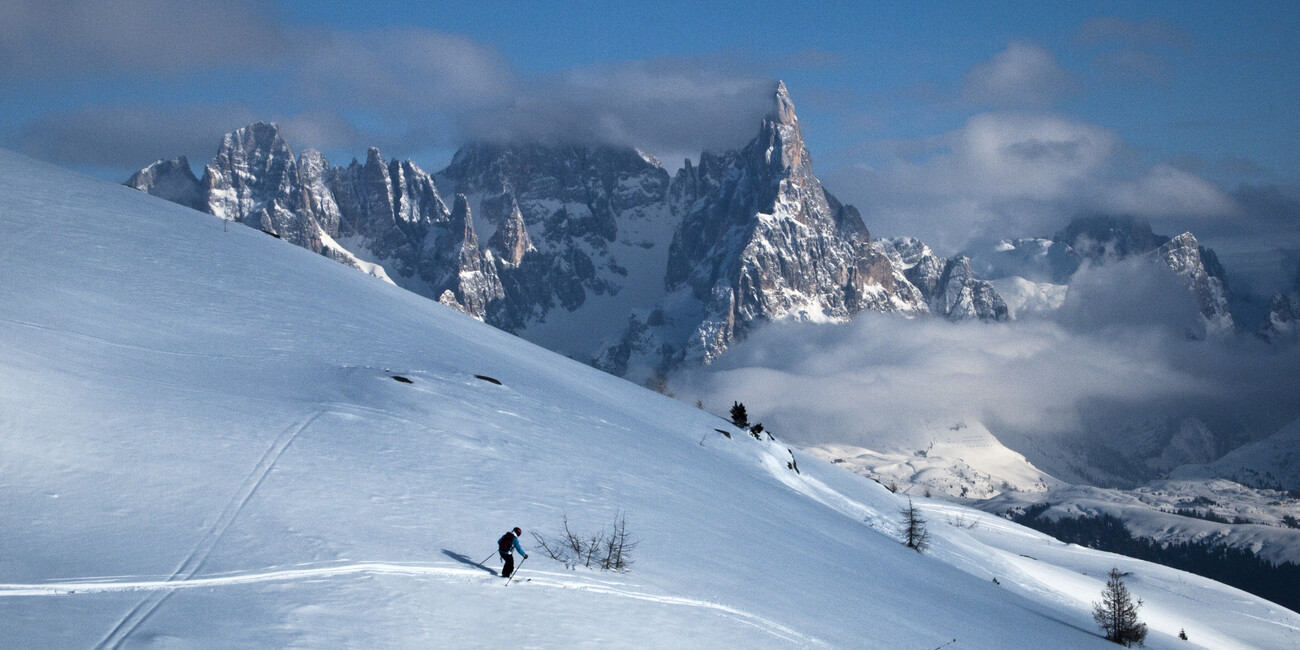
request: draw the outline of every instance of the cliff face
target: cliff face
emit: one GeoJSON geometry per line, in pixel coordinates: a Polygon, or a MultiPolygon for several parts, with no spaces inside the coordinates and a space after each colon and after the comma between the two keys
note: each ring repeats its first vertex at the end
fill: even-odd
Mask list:
{"type": "Polygon", "coordinates": [[[666,281],[668,291],[684,288],[705,305],[706,321],[699,332],[710,340],[697,339],[704,347],[687,354],[710,360],[753,322],[794,316],[814,320],[844,320],[863,310],[916,312],[925,310],[919,296],[901,278],[880,247],[873,244],[868,231],[856,209],[842,204],[824,189],[815,175],[789,95],[783,83],[776,91],[774,110],[762,123],[758,136],[740,151],[702,155],[699,167],[685,166],[675,179],[673,201],[682,223],[670,250],[666,281]]]}
{"type": "Polygon", "coordinates": [[[793,104],[783,83],[775,91],[773,109],[763,121],[758,136],[739,151],[702,154],[698,166],[687,163],[674,179],[668,195],[672,210],[680,221],[669,250],[665,280],[665,302],[632,315],[621,337],[610,342],[597,361],[600,366],[621,375],[636,367],[640,374],[663,370],[681,363],[710,363],[731,343],[762,322],[790,318],[820,321],[844,321],[865,310],[919,314],[929,311],[922,296],[871,237],[857,210],[840,203],[816,179],[793,104]]]}

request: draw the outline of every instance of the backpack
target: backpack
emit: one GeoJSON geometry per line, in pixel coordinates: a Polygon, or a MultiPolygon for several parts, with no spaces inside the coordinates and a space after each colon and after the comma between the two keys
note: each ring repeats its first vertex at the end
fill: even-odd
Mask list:
{"type": "Polygon", "coordinates": [[[504,553],[511,553],[514,537],[513,532],[506,532],[498,541],[499,552],[504,553]]]}

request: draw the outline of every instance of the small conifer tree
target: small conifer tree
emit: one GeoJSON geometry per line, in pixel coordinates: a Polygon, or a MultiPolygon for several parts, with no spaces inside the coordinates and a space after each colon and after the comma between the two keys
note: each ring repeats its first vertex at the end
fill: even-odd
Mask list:
{"type": "Polygon", "coordinates": [[[739,428],[746,429],[749,427],[748,418],[745,406],[737,401],[733,403],[733,406],[730,411],[731,419],[733,425],[739,428]]]}
{"type": "Polygon", "coordinates": [[[927,549],[929,545],[929,533],[926,527],[926,521],[922,516],[909,497],[907,507],[899,511],[903,518],[904,530],[903,534],[905,544],[920,553],[927,549]]]}
{"type": "Polygon", "coordinates": [[[1137,611],[1143,603],[1140,599],[1134,603],[1118,568],[1112,568],[1108,575],[1108,581],[1102,593],[1102,599],[1094,603],[1093,610],[1094,619],[1102,629],[1107,640],[1130,647],[1135,643],[1143,647],[1147,632],[1147,626],[1138,620],[1137,611]]]}

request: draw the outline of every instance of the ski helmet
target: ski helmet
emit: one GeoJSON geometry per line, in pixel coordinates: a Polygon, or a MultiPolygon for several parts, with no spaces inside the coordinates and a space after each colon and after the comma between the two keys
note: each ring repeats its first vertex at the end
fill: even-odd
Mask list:
{"type": "Polygon", "coordinates": [[[522,530],[518,527],[514,527],[513,531],[516,536],[518,536],[522,535],[522,530]]]}

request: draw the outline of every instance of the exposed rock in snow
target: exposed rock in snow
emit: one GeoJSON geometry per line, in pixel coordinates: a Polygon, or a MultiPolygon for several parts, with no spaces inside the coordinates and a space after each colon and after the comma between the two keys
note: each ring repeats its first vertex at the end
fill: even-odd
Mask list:
{"type": "Polygon", "coordinates": [[[1155,253],[1155,258],[1162,262],[1182,278],[1189,290],[1196,296],[1197,304],[1208,334],[1221,336],[1233,333],[1235,326],[1229,307],[1226,287],[1221,277],[1222,273],[1212,274],[1209,269],[1218,268],[1217,260],[1212,253],[1200,247],[1196,239],[1190,232],[1186,232],[1161,246],[1155,253]]]}
{"type": "Polygon", "coordinates": [[[629,147],[476,143],[459,149],[450,165],[436,176],[439,186],[466,195],[480,218],[476,224],[496,257],[505,296],[490,307],[487,322],[576,357],[592,355],[592,339],[598,341],[621,327],[636,300],[652,302],[662,296],[663,260],[666,236],[639,237],[637,233],[656,228],[671,233],[666,200],[670,178],[659,163],[629,147]],[[567,323],[566,314],[579,315],[586,331],[581,342],[552,338],[547,323],[567,323]]]}
{"type": "Polygon", "coordinates": [[[904,269],[904,275],[923,295],[931,312],[955,321],[979,319],[994,321],[1008,320],[1010,314],[1006,304],[992,284],[974,277],[969,258],[961,257],[950,259],[938,257],[924,244],[914,238],[896,238],[880,242],[897,267],[904,269]]]}

